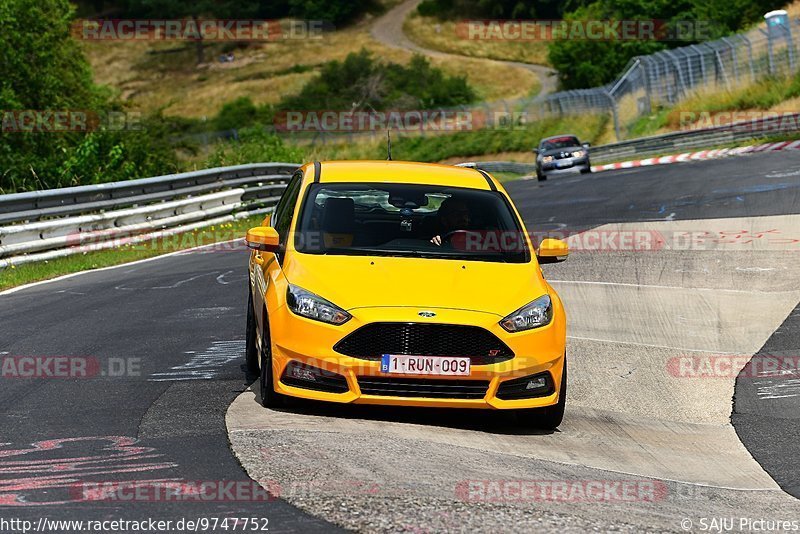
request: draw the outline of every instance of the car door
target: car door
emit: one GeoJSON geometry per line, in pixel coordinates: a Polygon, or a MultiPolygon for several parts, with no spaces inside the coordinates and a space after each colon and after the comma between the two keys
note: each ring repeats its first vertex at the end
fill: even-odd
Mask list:
{"type": "MultiPolygon", "coordinates": [[[[269,308],[269,301],[267,297],[270,287],[281,274],[282,252],[275,253],[255,251],[253,259],[254,263],[254,302],[257,324],[264,324],[264,310],[269,308]]],[[[302,181],[302,172],[297,171],[290,180],[270,219],[271,224],[279,234],[281,247],[285,247],[299,194],[302,181]]]]}

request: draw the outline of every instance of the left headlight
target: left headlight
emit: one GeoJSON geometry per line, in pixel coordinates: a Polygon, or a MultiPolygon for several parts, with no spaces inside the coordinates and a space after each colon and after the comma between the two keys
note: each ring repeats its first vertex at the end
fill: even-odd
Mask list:
{"type": "Polygon", "coordinates": [[[517,310],[500,321],[500,325],[506,330],[510,332],[515,332],[527,330],[544,326],[550,323],[553,316],[552,303],[549,295],[543,295],[525,306],[517,310]]]}
{"type": "Polygon", "coordinates": [[[342,309],[332,303],[321,297],[295,285],[289,284],[287,291],[287,305],[292,312],[300,316],[334,325],[340,325],[348,321],[352,316],[342,309]]]}
{"type": "Polygon", "coordinates": [[[584,152],[583,150],[579,150],[572,152],[572,157],[578,158],[583,157],[585,153],[584,152]]]}

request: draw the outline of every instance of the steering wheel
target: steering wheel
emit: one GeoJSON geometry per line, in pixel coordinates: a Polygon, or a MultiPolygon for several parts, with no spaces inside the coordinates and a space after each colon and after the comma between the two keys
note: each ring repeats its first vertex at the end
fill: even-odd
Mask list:
{"type": "Polygon", "coordinates": [[[457,230],[446,233],[442,237],[442,244],[448,243],[453,246],[452,240],[456,237],[457,244],[461,244],[461,248],[466,248],[466,239],[469,233],[467,230],[457,230]]]}

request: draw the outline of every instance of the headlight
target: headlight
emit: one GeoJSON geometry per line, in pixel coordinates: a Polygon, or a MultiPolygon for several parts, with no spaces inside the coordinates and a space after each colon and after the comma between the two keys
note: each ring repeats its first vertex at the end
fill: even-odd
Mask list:
{"type": "Polygon", "coordinates": [[[545,156],[542,158],[542,162],[544,163],[548,163],[553,161],[554,160],[554,156],[545,156]]]}
{"type": "Polygon", "coordinates": [[[551,300],[548,295],[544,295],[509,315],[499,323],[506,330],[510,332],[515,332],[527,330],[547,325],[552,321],[553,313],[551,300]]]}
{"type": "Polygon", "coordinates": [[[321,297],[294,285],[289,284],[287,291],[287,305],[292,312],[300,316],[327,323],[336,325],[340,325],[348,321],[351,317],[351,315],[337,306],[321,297]]]}
{"type": "Polygon", "coordinates": [[[584,151],[580,150],[576,151],[575,150],[572,154],[572,157],[579,158],[584,156],[584,151]]]}

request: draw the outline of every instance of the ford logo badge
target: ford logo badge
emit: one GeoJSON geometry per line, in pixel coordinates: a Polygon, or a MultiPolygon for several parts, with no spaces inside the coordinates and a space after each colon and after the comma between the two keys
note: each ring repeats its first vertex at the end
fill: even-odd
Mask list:
{"type": "Polygon", "coordinates": [[[427,318],[431,318],[436,316],[436,313],[429,311],[422,311],[418,313],[419,316],[427,318]]]}

